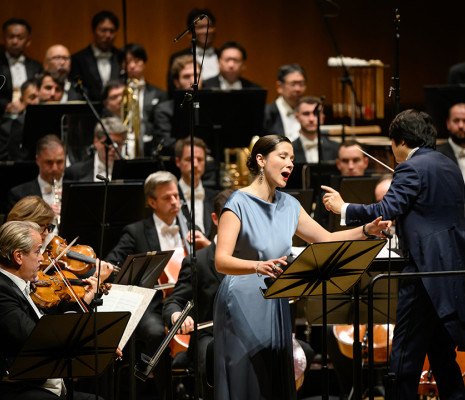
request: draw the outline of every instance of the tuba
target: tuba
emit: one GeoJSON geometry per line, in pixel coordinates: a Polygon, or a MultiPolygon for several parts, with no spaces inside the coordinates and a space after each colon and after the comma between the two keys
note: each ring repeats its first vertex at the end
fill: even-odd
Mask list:
{"type": "Polygon", "coordinates": [[[128,131],[126,142],[126,157],[131,159],[143,156],[143,142],[141,136],[141,123],[140,118],[139,95],[141,88],[138,79],[130,79],[127,84],[122,94],[121,113],[121,118],[128,131]]]}

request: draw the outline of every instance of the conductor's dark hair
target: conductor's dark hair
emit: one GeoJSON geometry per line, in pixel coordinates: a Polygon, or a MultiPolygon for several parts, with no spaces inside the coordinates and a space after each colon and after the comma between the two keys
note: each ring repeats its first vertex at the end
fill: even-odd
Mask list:
{"type": "Polygon", "coordinates": [[[389,138],[393,140],[398,146],[403,140],[409,148],[423,147],[434,149],[436,148],[436,142],[437,132],[432,119],[427,113],[412,109],[408,109],[398,114],[391,123],[389,129],[389,138]]]}
{"type": "Polygon", "coordinates": [[[5,33],[6,30],[9,26],[14,25],[21,25],[25,27],[27,31],[27,32],[30,36],[32,30],[30,24],[26,21],[23,19],[16,18],[12,18],[4,22],[4,23],[2,27],[3,32],[5,33]]]}
{"type": "Polygon", "coordinates": [[[260,154],[265,158],[272,152],[276,149],[276,147],[279,143],[286,142],[292,144],[288,137],[273,134],[261,137],[255,144],[253,147],[252,152],[247,161],[247,166],[252,175],[256,176],[259,172],[259,167],[256,159],[258,154],[260,154]]]}
{"type": "Polygon", "coordinates": [[[195,8],[189,12],[187,19],[187,24],[188,26],[199,16],[203,14],[207,16],[209,19],[210,26],[214,26],[216,24],[216,20],[214,16],[209,9],[203,9],[195,8]]]}
{"type": "Polygon", "coordinates": [[[113,24],[114,25],[116,30],[120,29],[119,28],[119,20],[118,18],[113,12],[109,11],[103,10],[94,15],[94,16],[91,23],[92,29],[94,31],[98,25],[107,19],[109,19],[113,24]]]}
{"type": "Polygon", "coordinates": [[[131,44],[127,44],[123,49],[123,53],[126,55],[129,54],[133,56],[135,58],[143,60],[145,62],[147,62],[148,57],[144,48],[142,45],[134,43],[129,43],[131,44]]]}
{"type": "Polygon", "coordinates": [[[290,64],[288,65],[284,65],[279,68],[277,80],[283,83],[285,82],[285,77],[289,74],[295,72],[302,74],[306,82],[307,76],[305,70],[298,64],[290,64]]]}
{"type": "Polygon", "coordinates": [[[243,46],[238,43],[233,41],[229,41],[229,42],[224,43],[219,50],[219,53],[218,58],[220,58],[224,50],[231,49],[229,48],[234,48],[240,51],[242,55],[243,60],[244,62],[247,58],[247,54],[243,46]]]}

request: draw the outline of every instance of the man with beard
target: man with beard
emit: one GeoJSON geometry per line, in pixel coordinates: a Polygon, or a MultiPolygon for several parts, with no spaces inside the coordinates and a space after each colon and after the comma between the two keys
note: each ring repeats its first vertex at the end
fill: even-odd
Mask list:
{"type": "Polygon", "coordinates": [[[457,103],[450,108],[448,118],[446,122],[448,131],[449,131],[450,135],[448,142],[442,145],[437,148],[438,151],[452,159],[459,167],[465,180],[465,103],[457,103]]]}

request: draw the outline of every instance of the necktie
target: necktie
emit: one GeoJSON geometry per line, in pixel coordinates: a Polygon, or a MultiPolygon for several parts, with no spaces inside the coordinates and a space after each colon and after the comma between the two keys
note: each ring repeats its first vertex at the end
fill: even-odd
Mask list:
{"type": "Polygon", "coordinates": [[[179,231],[179,226],[175,225],[169,226],[165,225],[161,228],[161,232],[163,236],[175,236],[179,231]]]}
{"type": "MultiPolygon", "coordinates": [[[[205,196],[205,192],[204,188],[199,186],[196,187],[198,188],[195,188],[194,193],[195,199],[200,200],[204,200],[205,196]]],[[[190,201],[191,197],[191,192],[190,187],[189,190],[188,188],[184,194],[184,196],[186,201],[190,201]]]]}

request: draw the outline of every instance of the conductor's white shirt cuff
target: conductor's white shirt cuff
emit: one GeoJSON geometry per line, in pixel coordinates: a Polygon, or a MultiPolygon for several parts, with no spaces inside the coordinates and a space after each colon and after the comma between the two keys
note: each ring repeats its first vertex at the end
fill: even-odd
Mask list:
{"type": "Polygon", "coordinates": [[[341,208],[341,216],[340,225],[342,226],[346,226],[346,212],[347,208],[350,203],[344,203],[342,207],[341,208]]]}

